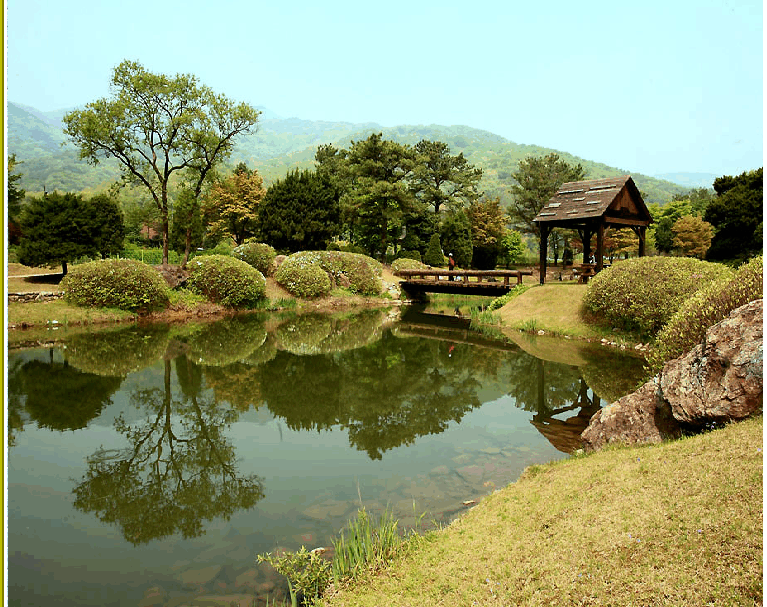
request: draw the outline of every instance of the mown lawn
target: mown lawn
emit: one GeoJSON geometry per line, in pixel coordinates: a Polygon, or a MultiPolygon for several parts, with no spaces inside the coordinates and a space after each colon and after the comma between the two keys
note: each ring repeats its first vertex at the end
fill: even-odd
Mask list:
{"type": "Polygon", "coordinates": [[[323,600],[328,607],[397,605],[403,607],[497,605],[549,606],[616,605],[762,605],[763,501],[762,417],[701,435],[661,445],[614,449],[528,469],[519,481],[491,495],[449,527],[412,541],[392,565],[323,600]]]}

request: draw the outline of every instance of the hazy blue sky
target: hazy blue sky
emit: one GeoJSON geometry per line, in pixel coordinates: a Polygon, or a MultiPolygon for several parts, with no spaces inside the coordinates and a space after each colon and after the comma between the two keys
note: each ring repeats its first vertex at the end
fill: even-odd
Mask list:
{"type": "Polygon", "coordinates": [[[472,2],[393,0],[387,2],[349,1],[227,1],[7,0],[7,99],[46,111],[74,107],[108,95],[111,70],[124,59],[139,60],[150,72],[195,74],[201,82],[237,101],[265,106],[283,117],[377,123],[387,127],[402,124],[466,125],[494,132],[516,142],[552,147],[629,171],[650,174],[679,171],[734,174],[763,165],[763,8],[761,0],[675,0],[627,2],[476,0],[472,2]]]}

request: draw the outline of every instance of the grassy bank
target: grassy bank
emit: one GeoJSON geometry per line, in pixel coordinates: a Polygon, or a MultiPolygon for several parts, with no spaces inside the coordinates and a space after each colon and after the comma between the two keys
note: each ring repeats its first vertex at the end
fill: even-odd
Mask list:
{"type": "Polygon", "coordinates": [[[519,481],[491,495],[449,527],[410,541],[392,565],[323,599],[326,606],[527,605],[761,605],[763,535],[762,512],[762,417],[701,435],[661,445],[614,449],[528,469],[519,481]]]}
{"type": "Polygon", "coordinates": [[[597,339],[617,337],[612,331],[590,321],[581,315],[581,304],[588,286],[570,281],[559,283],[548,283],[544,285],[534,285],[496,312],[502,321],[504,327],[526,331],[538,331],[543,329],[546,333],[581,338],[597,339]]]}

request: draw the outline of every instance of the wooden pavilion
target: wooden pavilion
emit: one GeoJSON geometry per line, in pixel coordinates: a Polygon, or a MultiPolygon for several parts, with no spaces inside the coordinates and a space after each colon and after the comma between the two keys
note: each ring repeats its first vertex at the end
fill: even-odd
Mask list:
{"type": "Polygon", "coordinates": [[[596,265],[595,272],[599,272],[603,266],[604,242],[604,232],[606,227],[623,228],[631,228],[639,238],[639,256],[644,256],[646,229],[652,219],[639,191],[630,175],[625,175],[620,177],[564,183],[533,220],[540,228],[540,284],[544,284],[546,272],[546,258],[548,246],[548,237],[552,229],[557,227],[576,230],[583,241],[583,263],[587,264],[591,254],[591,238],[595,233],[597,237],[595,257],[596,265]]]}

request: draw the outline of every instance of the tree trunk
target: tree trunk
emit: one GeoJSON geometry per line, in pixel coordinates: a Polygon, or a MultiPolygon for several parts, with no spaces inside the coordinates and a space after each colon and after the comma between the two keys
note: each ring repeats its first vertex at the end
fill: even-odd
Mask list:
{"type": "Polygon", "coordinates": [[[62,260],[61,262],[62,268],[62,274],[65,275],[66,275],[68,271],[67,262],[66,260],[62,260]]]}

